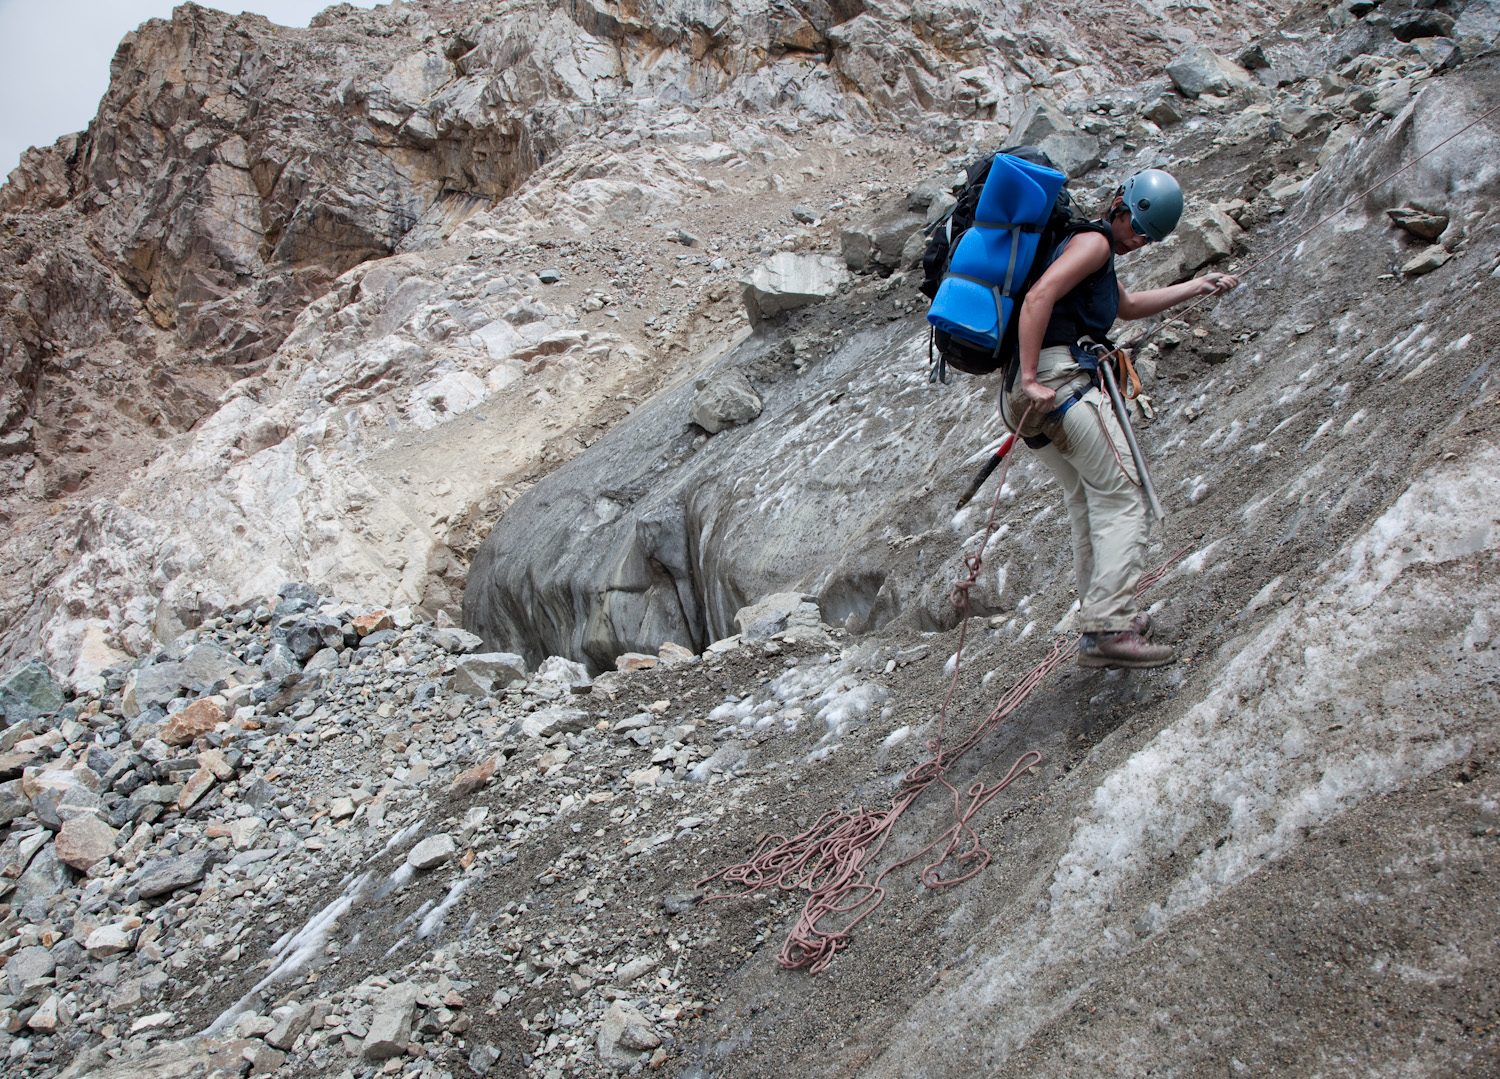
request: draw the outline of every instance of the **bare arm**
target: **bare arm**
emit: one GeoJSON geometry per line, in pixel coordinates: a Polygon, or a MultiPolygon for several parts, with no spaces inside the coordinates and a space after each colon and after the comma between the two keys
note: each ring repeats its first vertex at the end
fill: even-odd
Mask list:
{"type": "Polygon", "coordinates": [[[1037,379],[1041,343],[1055,303],[1091,274],[1102,268],[1108,261],[1111,251],[1110,241],[1098,232],[1080,232],[1073,237],[1062,253],[1028,292],[1021,307],[1018,326],[1018,347],[1021,369],[1021,384],[1023,392],[1033,405],[1033,412],[1043,414],[1055,407],[1055,391],[1040,384],[1037,379]]]}
{"type": "Polygon", "coordinates": [[[1210,273],[1202,277],[1174,285],[1142,292],[1128,293],[1121,285],[1118,318],[1129,320],[1135,320],[1149,317],[1197,297],[1231,291],[1238,283],[1238,278],[1232,275],[1217,273],[1210,273]]]}

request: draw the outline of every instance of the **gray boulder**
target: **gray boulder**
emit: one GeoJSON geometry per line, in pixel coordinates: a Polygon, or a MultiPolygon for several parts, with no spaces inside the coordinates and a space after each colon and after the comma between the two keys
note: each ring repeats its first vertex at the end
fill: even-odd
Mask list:
{"type": "Polygon", "coordinates": [[[182,688],[181,665],[177,662],[165,661],[133,670],[127,677],[122,691],[122,710],[127,717],[133,718],[154,707],[162,708],[180,693],[182,688]]]}
{"type": "Polygon", "coordinates": [[[156,860],[147,865],[138,874],[134,884],[141,899],[147,899],[171,893],[199,882],[204,878],[213,864],[213,851],[203,850],[156,860]]]}
{"type": "Polygon", "coordinates": [[[661,1045],[662,1039],[655,1033],[645,1015],[633,1005],[623,1000],[616,1000],[605,1013],[598,1028],[597,1051],[601,1063],[618,1067],[629,1066],[639,1061],[646,1051],[661,1045]]]}
{"type": "Polygon", "coordinates": [[[903,208],[874,215],[849,224],[841,231],[840,242],[845,265],[851,270],[860,273],[894,269],[899,265],[903,248],[912,234],[923,229],[927,219],[903,208]]]}
{"type": "Polygon", "coordinates": [[[27,986],[33,985],[41,979],[51,976],[56,968],[56,961],[47,948],[38,946],[20,948],[7,962],[5,967],[6,987],[11,996],[21,997],[27,986]]]}
{"type": "Polygon", "coordinates": [[[1166,71],[1179,92],[1191,99],[1205,94],[1224,96],[1251,82],[1251,75],[1236,64],[1206,47],[1201,45],[1188,48],[1168,65],[1166,71]]]}
{"type": "Polygon", "coordinates": [[[1387,209],[1387,215],[1394,224],[1412,235],[1430,243],[1435,242],[1448,226],[1450,219],[1447,214],[1432,213],[1422,209],[1410,206],[1387,209]]]}
{"type": "Polygon", "coordinates": [[[69,883],[68,867],[59,859],[51,842],[37,851],[26,870],[18,880],[15,890],[8,900],[15,909],[34,899],[48,899],[62,891],[69,883]]]}
{"type": "Polygon", "coordinates": [[[1047,155],[1059,169],[1071,178],[1081,176],[1099,164],[1101,145],[1098,139],[1079,130],[1064,113],[1048,102],[1037,99],[1026,111],[1016,125],[1011,142],[1035,146],[1047,155]]]}
{"type": "Polygon", "coordinates": [[[55,713],[64,705],[63,690],[48,667],[39,660],[31,659],[0,682],[0,714],[9,725],[37,718],[39,715],[55,713]]]}
{"type": "Polygon", "coordinates": [[[816,597],[790,592],[769,595],[755,604],[741,608],[734,616],[734,623],[743,640],[752,643],[765,640],[793,625],[817,626],[821,619],[816,597]]]}
{"type": "Polygon", "coordinates": [[[576,733],[585,729],[590,725],[588,713],[577,709],[542,709],[525,716],[521,723],[521,732],[531,738],[544,739],[558,733],[576,733]]]}
{"type": "Polygon", "coordinates": [[[210,642],[195,644],[184,653],[178,665],[177,675],[180,685],[187,687],[201,687],[206,691],[217,683],[233,681],[243,683],[251,680],[255,674],[254,669],[223,648],[210,642]]]}
{"type": "Polygon", "coordinates": [[[818,303],[836,295],[849,278],[847,269],[839,260],[827,255],[782,252],[772,256],[741,280],[743,299],[752,324],[785,311],[818,303]]]}
{"type": "Polygon", "coordinates": [[[760,415],[763,408],[762,399],[756,394],[744,372],[740,368],[732,367],[719,373],[704,383],[693,403],[690,413],[691,419],[710,434],[715,434],[728,427],[748,423],[760,415]]]}
{"type": "Polygon", "coordinates": [[[514,681],[527,678],[527,668],[523,658],[513,653],[501,652],[489,652],[463,656],[458,659],[450,688],[454,693],[488,698],[514,681]]]}
{"type": "Polygon", "coordinates": [[[1201,268],[1225,260],[1243,240],[1243,230],[1228,214],[1216,207],[1211,207],[1188,217],[1178,229],[1178,271],[1180,277],[1190,277],[1201,268]]]}

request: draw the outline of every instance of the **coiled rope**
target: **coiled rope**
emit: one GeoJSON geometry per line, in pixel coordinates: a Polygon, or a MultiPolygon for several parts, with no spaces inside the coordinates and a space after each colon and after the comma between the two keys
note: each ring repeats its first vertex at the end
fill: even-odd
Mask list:
{"type": "MultiPolygon", "coordinates": [[[[955,583],[948,599],[959,612],[960,630],[952,677],[939,710],[936,732],[926,745],[932,756],[905,773],[900,791],[885,810],[828,811],[812,827],[792,838],[774,834],[763,839],[750,859],[699,880],[698,889],[716,880],[741,890],[707,895],[704,901],[744,897],[762,889],[807,890],[806,902],[776,958],[781,967],[819,973],[848,945],[853,930],[879,907],[886,895],[883,882],[887,875],[941,847],[940,852],[921,870],[921,884],[934,889],[968,881],[993,860],[970,822],[988,803],[1044,758],[1035,748],[1021,754],[1001,781],[989,786],[979,779],[961,791],[946,779],[947,770],[1013,712],[1053,671],[1077,654],[1078,639],[1056,641],[1046,657],[1024,675],[1006,692],[989,715],[962,741],[947,747],[943,743],[950,707],[960,679],[969,615],[969,594],[981,573],[984,552],[994,532],[1000,497],[1011,461],[1008,456],[999,478],[981,542],[964,560],[969,574],[955,583]],[[871,879],[867,876],[903,813],[933,785],[946,789],[953,797],[953,823],[923,848],[885,868],[871,879]],[[952,858],[959,870],[946,877],[941,870],[952,858]]],[[[1188,548],[1184,548],[1139,581],[1137,596],[1159,581],[1188,548]]]]}

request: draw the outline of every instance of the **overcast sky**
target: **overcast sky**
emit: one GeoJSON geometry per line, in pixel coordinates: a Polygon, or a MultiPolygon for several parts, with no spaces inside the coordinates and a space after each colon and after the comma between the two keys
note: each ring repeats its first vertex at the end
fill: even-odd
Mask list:
{"type": "MultiPolygon", "coordinates": [[[[150,18],[170,18],[173,0],[0,0],[0,180],[16,166],[21,153],[28,147],[49,145],[62,135],[85,129],[108,85],[110,62],[122,36],[150,18]]],[[[336,0],[247,0],[229,4],[204,4],[237,11],[252,10],[283,26],[306,26],[312,16],[336,0]]],[[[351,0],[357,7],[374,7],[376,0],[351,0]]]]}

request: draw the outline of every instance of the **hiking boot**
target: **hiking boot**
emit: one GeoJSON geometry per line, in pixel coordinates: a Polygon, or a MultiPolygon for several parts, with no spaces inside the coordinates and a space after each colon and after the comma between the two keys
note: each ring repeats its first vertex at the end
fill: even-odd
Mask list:
{"type": "Polygon", "coordinates": [[[1079,667],[1098,668],[1149,668],[1167,665],[1176,661],[1175,650],[1169,646],[1151,644],[1136,629],[1112,634],[1085,634],[1080,639],[1078,661],[1079,667]]]}

